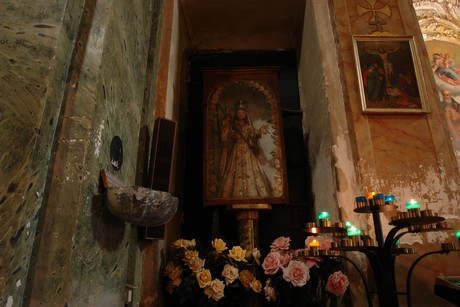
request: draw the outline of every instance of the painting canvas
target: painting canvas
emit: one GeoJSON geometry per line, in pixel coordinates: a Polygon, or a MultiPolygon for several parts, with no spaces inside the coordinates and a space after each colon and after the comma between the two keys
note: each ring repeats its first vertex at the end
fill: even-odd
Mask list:
{"type": "Polygon", "coordinates": [[[440,41],[428,41],[426,44],[428,53],[431,58],[431,66],[435,82],[439,96],[439,101],[445,121],[446,121],[453,144],[457,158],[460,164],[460,66],[456,64],[460,61],[460,49],[456,44],[440,41]]]}
{"type": "Polygon", "coordinates": [[[414,42],[412,37],[377,36],[353,36],[356,65],[359,82],[361,102],[363,111],[367,113],[427,113],[426,95],[423,84],[422,74],[420,70],[420,62],[414,47],[414,42]]]}
{"type": "Polygon", "coordinates": [[[264,204],[287,203],[287,181],[279,101],[276,90],[276,74],[272,71],[256,71],[247,70],[211,71],[205,72],[205,126],[204,197],[206,205],[264,204]]]}

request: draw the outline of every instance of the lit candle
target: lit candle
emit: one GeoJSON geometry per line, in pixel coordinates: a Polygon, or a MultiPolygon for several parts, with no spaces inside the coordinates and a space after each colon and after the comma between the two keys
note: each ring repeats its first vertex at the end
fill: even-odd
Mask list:
{"type": "Polygon", "coordinates": [[[330,214],[327,212],[320,212],[318,216],[320,227],[332,227],[332,222],[330,220],[330,214]]]}
{"type": "Polygon", "coordinates": [[[309,243],[309,255],[312,256],[318,256],[319,254],[319,248],[320,244],[318,240],[314,239],[309,243]]]}
{"type": "Polygon", "coordinates": [[[412,199],[408,202],[406,202],[406,209],[409,210],[416,209],[420,209],[420,205],[419,202],[418,202],[413,199],[412,199]]]}
{"type": "Polygon", "coordinates": [[[394,195],[386,195],[385,198],[385,203],[388,204],[393,204],[395,202],[395,198],[394,195]]]}
{"type": "Polygon", "coordinates": [[[367,195],[367,199],[370,205],[373,206],[374,204],[374,200],[373,198],[376,193],[377,192],[369,192],[367,195]]]}
{"type": "Polygon", "coordinates": [[[348,236],[359,236],[361,235],[361,231],[360,229],[355,227],[356,226],[350,226],[352,227],[348,228],[347,233],[348,236]]]}
{"type": "Polygon", "coordinates": [[[460,241],[460,230],[457,230],[456,233],[456,239],[457,237],[460,241]]]}
{"type": "Polygon", "coordinates": [[[348,228],[352,227],[353,225],[353,223],[349,221],[346,221],[345,223],[345,227],[348,228]]]}
{"type": "Polygon", "coordinates": [[[318,240],[314,239],[309,243],[310,248],[313,247],[318,247],[320,246],[320,242],[318,240]]]}

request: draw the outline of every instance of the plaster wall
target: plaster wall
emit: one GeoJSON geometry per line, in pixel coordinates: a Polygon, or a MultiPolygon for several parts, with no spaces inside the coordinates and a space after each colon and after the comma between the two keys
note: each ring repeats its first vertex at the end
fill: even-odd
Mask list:
{"type": "MultiPolygon", "coordinates": [[[[349,169],[348,174],[356,173],[356,181],[354,185],[349,185],[355,196],[364,195],[371,191],[379,191],[386,194],[394,194],[400,210],[404,210],[404,203],[412,198],[419,200],[423,209],[431,209],[445,217],[454,229],[459,227],[458,189],[459,173],[452,145],[444,125],[427,53],[420,30],[417,26],[415,12],[412,6],[412,1],[386,1],[391,11],[391,17],[387,18],[380,35],[413,36],[421,62],[419,66],[427,93],[429,113],[408,115],[400,114],[366,114],[362,113],[352,35],[372,35],[377,29],[368,24],[369,15],[359,15],[357,9],[358,1],[331,0],[336,31],[343,74],[345,106],[350,141],[347,146],[353,158],[354,170],[349,169]]],[[[450,264],[458,260],[458,254],[441,255],[427,258],[413,278],[412,284],[413,290],[412,303],[420,306],[445,305],[445,301],[433,294],[434,276],[443,275],[458,275],[458,269],[450,264]]],[[[439,250],[441,242],[455,242],[454,232],[449,232],[409,235],[401,239],[401,244],[415,247],[420,255],[428,251],[439,250]]],[[[397,257],[396,264],[398,289],[404,290],[407,270],[417,256],[410,255],[405,257],[397,257]]],[[[372,231],[373,225],[372,220],[364,221],[361,214],[346,214],[360,227],[372,231]]],[[[354,209],[355,205],[351,197],[339,198],[339,206],[349,213],[354,209]]],[[[387,224],[393,214],[381,214],[384,235],[392,227],[387,224]]],[[[354,177],[337,177],[338,186],[344,188],[344,180],[354,177]]],[[[400,304],[405,305],[405,299],[401,295],[400,304]]],[[[338,161],[347,161],[340,157],[338,161]]]]}

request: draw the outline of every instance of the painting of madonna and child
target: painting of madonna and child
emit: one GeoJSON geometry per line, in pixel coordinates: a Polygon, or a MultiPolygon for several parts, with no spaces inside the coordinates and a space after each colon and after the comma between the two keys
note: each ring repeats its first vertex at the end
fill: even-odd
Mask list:
{"type": "Polygon", "coordinates": [[[205,181],[205,205],[269,204],[282,203],[287,203],[287,183],[281,121],[278,99],[270,86],[260,80],[248,79],[239,79],[216,84],[210,89],[207,96],[205,112],[205,159],[204,163],[205,181]]]}
{"type": "Polygon", "coordinates": [[[355,36],[354,41],[355,55],[358,73],[362,106],[364,112],[385,113],[420,113],[427,112],[426,107],[426,97],[423,86],[422,74],[419,70],[420,63],[415,51],[413,38],[409,37],[389,37],[355,36]]]}

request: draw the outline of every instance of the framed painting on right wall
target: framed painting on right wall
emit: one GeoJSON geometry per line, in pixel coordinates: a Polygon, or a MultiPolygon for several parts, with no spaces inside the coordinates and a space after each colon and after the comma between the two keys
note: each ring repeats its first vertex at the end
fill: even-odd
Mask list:
{"type": "Polygon", "coordinates": [[[420,68],[421,63],[416,50],[413,37],[403,36],[363,36],[353,36],[353,43],[359,86],[362,109],[364,113],[427,113],[427,99],[422,72],[420,68]]]}

